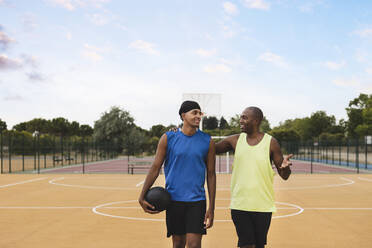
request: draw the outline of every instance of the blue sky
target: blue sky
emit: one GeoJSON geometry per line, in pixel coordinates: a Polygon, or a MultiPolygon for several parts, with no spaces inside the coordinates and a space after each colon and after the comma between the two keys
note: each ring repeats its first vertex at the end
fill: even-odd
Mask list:
{"type": "Polygon", "coordinates": [[[322,0],[305,1],[293,0],[169,1],[67,0],[39,0],[27,1],[0,0],[0,118],[8,123],[8,127],[35,118],[52,118],[61,116],[85,124],[93,125],[103,112],[115,105],[126,109],[134,116],[136,124],[146,129],[155,124],[179,124],[177,112],[184,93],[216,93],[222,96],[222,115],[228,118],[239,113],[247,106],[259,106],[273,127],[287,119],[309,116],[312,112],[323,110],[339,119],[346,118],[345,106],[361,93],[372,94],[372,1],[322,0]]]}

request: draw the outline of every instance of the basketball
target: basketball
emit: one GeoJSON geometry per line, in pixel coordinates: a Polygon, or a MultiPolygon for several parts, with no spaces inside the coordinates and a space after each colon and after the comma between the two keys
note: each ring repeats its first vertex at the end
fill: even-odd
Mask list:
{"type": "Polygon", "coordinates": [[[145,200],[155,207],[155,210],[160,211],[162,211],[166,209],[170,203],[171,201],[171,197],[169,193],[162,187],[151,187],[153,188],[149,189],[145,196],[145,200]]]}

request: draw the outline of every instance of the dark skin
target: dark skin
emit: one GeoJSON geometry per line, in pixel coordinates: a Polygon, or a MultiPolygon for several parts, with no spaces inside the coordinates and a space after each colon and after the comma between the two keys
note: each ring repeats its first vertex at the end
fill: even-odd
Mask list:
{"type": "MultiPolygon", "coordinates": [[[[241,128],[243,132],[247,133],[247,143],[252,146],[256,145],[264,138],[264,133],[259,131],[260,122],[254,112],[251,108],[246,108],[242,113],[240,117],[240,122],[241,128]]],[[[278,142],[275,138],[272,138],[270,145],[270,159],[275,165],[277,169],[278,173],[284,180],[288,179],[291,173],[290,167],[292,164],[289,160],[293,155],[291,154],[287,156],[283,157],[280,146],[278,142]]],[[[239,133],[228,137],[224,139],[216,144],[216,152],[217,154],[235,150],[236,146],[239,137],[239,133]]],[[[247,245],[240,248],[255,248],[255,245],[247,245]]]]}
{"type": "MultiPolygon", "coordinates": [[[[146,178],[140,195],[138,201],[145,212],[151,214],[156,214],[160,211],[155,211],[153,206],[144,199],[145,194],[153,184],[159,175],[161,168],[166,156],[167,146],[167,135],[163,134],[158,144],[158,145],[154,161],[146,178]]],[[[209,199],[208,209],[206,212],[204,220],[205,228],[207,229],[213,227],[215,203],[216,185],[215,160],[215,143],[211,139],[208,154],[206,159],[207,173],[207,184],[209,199]]],[[[196,132],[201,120],[202,114],[199,109],[194,109],[190,111],[182,114],[183,123],[182,132],[186,135],[191,136],[196,133],[196,132]]],[[[187,247],[200,248],[201,244],[202,234],[188,233],[185,235],[172,235],[173,248],[184,248],[187,243],[187,247]]]]}
{"type": "MultiPolygon", "coordinates": [[[[252,146],[257,145],[261,141],[265,134],[259,131],[260,122],[256,117],[254,113],[250,108],[246,108],[242,113],[240,117],[240,123],[242,131],[243,132],[247,133],[247,143],[252,146]]],[[[287,156],[283,157],[282,151],[278,142],[273,136],[270,145],[270,158],[276,167],[279,175],[285,180],[287,180],[291,173],[290,167],[292,164],[289,160],[293,155],[291,154],[287,156]]],[[[232,135],[224,139],[216,144],[216,153],[218,154],[227,152],[235,150],[236,146],[239,137],[239,133],[235,135],[232,135]]]]}

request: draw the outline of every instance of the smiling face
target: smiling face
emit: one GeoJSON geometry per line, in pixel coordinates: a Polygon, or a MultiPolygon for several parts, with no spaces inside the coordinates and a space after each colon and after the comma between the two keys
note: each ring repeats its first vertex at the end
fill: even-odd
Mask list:
{"type": "Polygon", "coordinates": [[[260,122],[257,118],[257,116],[254,111],[254,110],[250,108],[246,108],[242,113],[240,117],[240,127],[242,131],[248,134],[252,134],[254,131],[259,129],[259,126],[260,122]]]}
{"type": "Polygon", "coordinates": [[[193,109],[187,112],[182,114],[182,118],[184,122],[193,127],[194,127],[198,128],[203,114],[199,109],[193,109]]]}

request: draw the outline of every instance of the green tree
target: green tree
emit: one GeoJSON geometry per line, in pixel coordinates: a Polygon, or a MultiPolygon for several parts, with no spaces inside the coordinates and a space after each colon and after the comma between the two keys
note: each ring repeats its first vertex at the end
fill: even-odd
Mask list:
{"type": "Polygon", "coordinates": [[[79,131],[77,132],[80,136],[85,137],[92,136],[94,132],[93,128],[91,126],[87,125],[82,125],[79,127],[79,131]]]}
{"type": "Polygon", "coordinates": [[[50,129],[52,134],[63,137],[67,135],[69,135],[70,125],[69,121],[66,119],[62,117],[58,117],[51,120],[51,127],[50,129]]]}
{"type": "Polygon", "coordinates": [[[266,118],[265,115],[261,123],[260,127],[260,131],[267,133],[268,132],[271,130],[269,122],[266,118]]]}
{"type": "Polygon", "coordinates": [[[160,138],[165,132],[169,130],[168,128],[160,124],[156,125],[154,125],[150,128],[149,132],[149,136],[151,137],[155,137],[153,136],[160,138]]]}
{"type": "Polygon", "coordinates": [[[228,129],[229,127],[229,125],[226,119],[222,116],[220,119],[219,124],[219,128],[222,129],[228,129]]]}
{"type": "Polygon", "coordinates": [[[7,125],[5,121],[2,121],[0,118],[0,132],[7,130],[7,125]]]}
{"type": "Polygon", "coordinates": [[[129,112],[114,105],[108,112],[103,113],[99,120],[95,121],[94,128],[94,132],[93,136],[98,143],[105,143],[109,142],[115,144],[115,148],[118,152],[122,152],[123,149],[129,145],[130,141],[128,137],[131,131],[135,126],[133,117],[131,116],[129,112]]]}
{"type": "Polygon", "coordinates": [[[372,106],[372,95],[360,94],[358,97],[349,102],[349,106],[346,110],[348,116],[347,127],[347,136],[354,138],[360,135],[364,135],[369,133],[369,129],[368,125],[369,119],[369,110],[372,106]],[[360,127],[357,129],[358,125],[360,127]]]}
{"type": "Polygon", "coordinates": [[[208,117],[204,117],[203,120],[203,129],[212,130],[218,128],[218,120],[215,116],[212,116],[208,117]]]}

